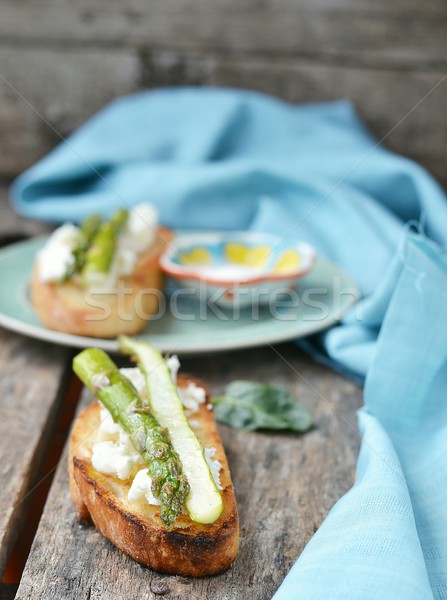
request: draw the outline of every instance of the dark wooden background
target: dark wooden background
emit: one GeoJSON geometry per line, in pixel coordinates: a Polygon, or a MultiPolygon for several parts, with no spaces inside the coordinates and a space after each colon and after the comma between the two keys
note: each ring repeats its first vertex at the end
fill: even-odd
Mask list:
{"type": "Polygon", "coordinates": [[[386,140],[388,146],[423,163],[445,184],[447,180],[445,165],[445,150],[447,146],[447,80],[432,91],[447,72],[447,2],[442,0],[201,0],[5,0],[0,1],[0,177],[9,179],[48,151],[59,139],[42,117],[65,136],[113,97],[140,89],[181,84],[234,86],[258,89],[297,102],[350,98],[379,139],[396,127],[386,140]]]}

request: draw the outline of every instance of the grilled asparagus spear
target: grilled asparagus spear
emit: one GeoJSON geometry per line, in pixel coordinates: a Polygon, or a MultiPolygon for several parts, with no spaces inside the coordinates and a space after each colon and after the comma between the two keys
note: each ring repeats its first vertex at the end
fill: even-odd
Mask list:
{"type": "Polygon", "coordinates": [[[84,220],[81,225],[73,252],[74,262],[68,269],[64,279],[66,281],[72,278],[77,273],[81,272],[84,266],[87,252],[100,227],[102,220],[100,216],[95,213],[84,220]]]}
{"type": "Polygon", "coordinates": [[[111,220],[102,223],[93,239],[85,257],[85,263],[82,269],[81,274],[82,281],[86,285],[97,283],[106,277],[110,269],[119,236],[128,218],[128,211],[124,210],[119,210],[112,216],[111,220]]]}
{"type": "Polygon", "coordinates": [[[162,426],[167,428],[174,448],[182,461],[184,472],[190,485],[190,491],[186,500],[186,507],[192,520],[206,524],[214,522],[220,515],[223,509],[223,504],[221,495],[216,486],[205,458],[203,446],[190,427],[175,385],[172,381],[169,370],[160,353],[150,345],[125,336],[119,336],[120,350],[137,358],[139,368],[145,375],[147,393],[150,407],[155,417],[162,426]]]}
{"type": "Polygon", "coordinates": [[[147,464],[149,474],[152,479],[152,494],[161,501],[161,519],[168,528],[172,525],[182,508],[189,491],[189,484],[183,472],[182,465],[178,455],[173,449],[167,430],[160,426],[148,407],[143,405],[136,389],[120,372],[112,360],[101,349],[92,348],[83,351],[74,358],[73,369],[80,379],[110,412],[115,422],[120,424],[129,436],[135,448],[147,464]]]}

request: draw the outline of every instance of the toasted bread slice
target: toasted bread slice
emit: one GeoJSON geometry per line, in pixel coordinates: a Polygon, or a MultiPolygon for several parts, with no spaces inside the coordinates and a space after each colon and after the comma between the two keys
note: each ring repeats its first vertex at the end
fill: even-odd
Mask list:
{"type": "MultiPolygon", "coordinates": [[[[212,447],[216,449],[215,457],[222,465],[220,476],[224,509],[218,520],[208,526],[194,522],[185,514],[180,514],[172,529],[168,530],[160,521],[159,507],[149,504],[144,500],[132,503],[126,498],[132,481],[123,481],[113,476],[100,473],[93,468],[91,460],[92,446],[96,440],[101,405],[96,401],[89,405],[78,417],[71,433],[69,455],[70,491],[81,522],[91,519],[99,531],[116,546],[139,563],[164,573],[198,577],[220,573],[229,567],[237,556],[239,531],[236,501],[226,457],[217,429],[208,391],[206,401],[189,419],[192,428],[205,447],[212,447]]],[[[191,382],[206,389],[202,382],[189,376],[179,375],[177,384],[184,388],[191,382]]]]}
{"type": "Polygon", "coordinates": [[[132,274],[120,280],[118,292],[110,294],[90,292],[77,283],[71,281],[61,284],[40,281],[37,261],[34,267],[31,284],[31,297],[33,305],[44,325],[51,329],[73,334],[90,337],[111,338],[121,334],[133,335],[142,330],[151,316],[157,312],[159,304],[159,296],[157,292],[163,290],[164,276],[159,266],[159,258],[174,235],[169,229],[160,227],[154,245],[145,253],[140,256],[132,274]]]}

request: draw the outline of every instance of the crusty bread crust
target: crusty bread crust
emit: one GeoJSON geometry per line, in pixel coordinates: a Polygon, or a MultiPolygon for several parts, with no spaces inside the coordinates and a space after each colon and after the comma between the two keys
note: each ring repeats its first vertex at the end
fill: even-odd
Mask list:
{"type": "Polygon", "coordinates": [[[121,334],[133,335],[143,330],[150,316],[157,312],[159,304],[158,294],[146,292],[143,290],[163,290],[164,276],[159,266],[160,256],[174,235],[169,229],[159,227],[157,233],[157,238],[150,250],[139,257],[133,274],[120,280],[121,292],[111,294],[91,293],[75,282],[60,284],[40,281],[37,262],[34,267],[31,283],[31,297],[34,308],[46,327],[67,333],[90,337],[111,338],[121,334]]]}
{"type": "MultiPolygon", "coordinates": [[[[91,461],[91,449],[96,440],[100,406],[96,401],[83,410],[76,420],[70,437],[69,458],[70,488],[73,500],[77,510],[79,520],[84,521],[91,519],[98,530],[117,547],[138,562],[160,572],[185,576],[199,577],[220,573],[229,567],[237,556],[239,535],[237,506],[227,461],[214,419],[213,411],[207,408],[210,404],[210,397],[207,392],[207,401],[190,419],[191,426],[205,447],[214,447],[222,468],[220,473],[224,508],[218,520],[209,525],[194,523],[186,514],[181,514],[170,532],[162,525],[159,515],[159,507],[150,505],[144,500],[130,503],[126,497],[132,480],[122,481],[113,476],[101,474],[93,468],[91,461]]],[[[203,383],[196,379],[179,374],[178,385],[185,386],[192,381],[203,387],[203,383]]]]}

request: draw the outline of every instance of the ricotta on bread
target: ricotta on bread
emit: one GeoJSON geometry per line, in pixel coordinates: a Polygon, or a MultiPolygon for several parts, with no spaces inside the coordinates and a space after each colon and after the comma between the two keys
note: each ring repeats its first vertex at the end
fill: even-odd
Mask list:
{"type": "MultiPolygon", "coordinates": [[[[121,427],[116,416],[97,399],[84,409],[76,419],[70,437],[69,456],[70,489],[80,522],[93,522],[100,532],[118,548],[140,563],[161,572],[186,576],[199,577],[219,573],[227,569],[237,556],[239,535],[237,506],[227,460],[215,422],[210,393],[203,382],[188,375],[178,374],[175,368],[170,374],[176,378],[173,382],[179,391],[178,397],[183,399],[183,409],[189,426],[198,440],[213,480],[213,486],[221,499],[222,510],[213,521],[206,523],[197,521],[188,509],[186,501],[170,527],[161,519],[161,500],[156,497],[146,461],[132,444],[132,436],[121,427]],[[188,398],[190,394],[195,395],[201,389],[205,399],[191,407],[188,398]]],[[[144,408],[152,406],[146,395],[144,373],[137,368],[122,369],[121,373],[137,392],[144,408]]],[[[99,386],[108,384],[108,379],[115,381],[108,371],[94,377],[99,386]]]]}
{"type": "Polygon", "coordinates": [[[32,303],[43,324],[51,329],[87,337],[113,338],[120,334],[134,335],[144,328],[151,317],[157,312],[164,283],[164,277],[159,266],[160,257],[173,237],[169,229],[158,226],[155,209],[149,203],[125,212],[119,227],[107,229],[114,221],[103,221],[98,217],[96,228],[89,237],[83,233],[94,215],[88,218],[80,227],[70,224],[64,224],[54,232],[36,258],[31,281],[31,297],[32,303]]]}

